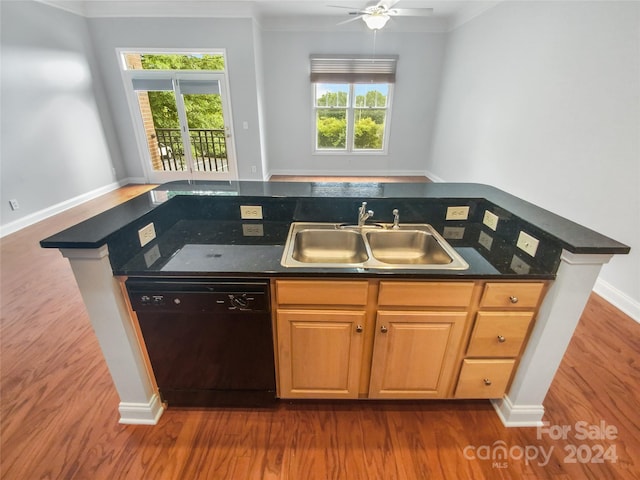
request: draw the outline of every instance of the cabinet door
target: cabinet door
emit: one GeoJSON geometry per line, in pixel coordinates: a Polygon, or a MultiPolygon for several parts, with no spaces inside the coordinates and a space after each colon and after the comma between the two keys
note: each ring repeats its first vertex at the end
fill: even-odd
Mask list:
{"type": "Polygon", "coordinates": [[[378,311],[369,393],[369,398],[441,398],[447,396],[452,379],[457,354],[460,348],[466,317],[466,312],[394,312],[378,311]]]}
{"type": "Polygon", "coordinates": [[[280,396],[284,398],[357,398],[362,357],[365,317],[365,311],[293,310],[277,310],[280,396]]]}

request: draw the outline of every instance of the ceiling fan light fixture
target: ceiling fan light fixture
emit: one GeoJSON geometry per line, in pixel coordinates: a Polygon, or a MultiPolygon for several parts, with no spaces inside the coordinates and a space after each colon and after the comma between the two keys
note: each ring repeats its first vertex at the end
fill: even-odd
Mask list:
{"type": "Polygon", "coordinates": [[[361,17],[366,24],[369,29],[373,30],[377,30],[383,28],[386,24],[390,17],[386,14],[366,14],[361,17]]]}

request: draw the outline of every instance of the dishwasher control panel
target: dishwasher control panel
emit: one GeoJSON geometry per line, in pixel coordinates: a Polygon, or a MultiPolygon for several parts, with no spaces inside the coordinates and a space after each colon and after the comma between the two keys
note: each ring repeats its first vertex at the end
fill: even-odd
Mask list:
{"type": "Polygon", "coordinates": [[[192,280],[188,281],[166,280],[148,280],[128,279],[126,285],[133,311],[217,312],[251,311],[264,312],[269,310],[269,282],[216,282],[192,280]]]}

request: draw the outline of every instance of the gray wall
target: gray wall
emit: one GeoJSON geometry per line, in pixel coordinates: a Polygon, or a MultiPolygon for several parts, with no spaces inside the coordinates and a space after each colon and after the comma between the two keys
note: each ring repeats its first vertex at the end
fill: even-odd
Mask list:
{"type": "Polygon", "coordinates": [[[619,305],[626,302],[627,310],[640,317],[640,4],[636,2],[505,2],[449,34],[434,147],[427,164],[427,171],[447,181],[476,182],[491,184],[632,246],[632,255],[615,257],[603,270],[598,291],[616,297],[619,305]]]}
{"type": "Polygon", "coordinates": [[[104,97],[90,52],[90,41],[85,19],[52,7],[33,2],[1,1],[0,5],[1,13],[1,87],[2,109],[0,115],[0,129],[2,140],[0,150],[0,215],[3,228],[37,214],[43,210],[113,183],[116,179],[111,167],[123,171],[116,142],[110,152],[108,139],[113,133],[103,128],[103,120],[110,124],[108,109],[99,107],[100,102],[104,107],[104,97]],[[9,207],[9,199],[17,199],[21,208],[13,212],[9,207]]]}
{"type": "Polygon", "coordinates": [[[441,34],[378,32],[375,45],[375,54],[399,54],[397,77],[393,100],[388,155],[314,155],[314,122],[312,108],[312,88],[309,78],[309,54],[339,53],[371,55],[374,50],[374,38],[371,32],[267,32],[263,33],[264,70],[266,98],[266,130],[269,141],[269,165],[271,174],[326,175],[344,174],[367,175],[423,175],[431,145],[431,132],[435,117],[445,36],[441,34]]]}
{"type": "Polygon", "coordinates": [[[132,118],[126,95],[115,48],[130,48],[142,51],[146,48],[225,48],[227,53],[227,63],[229,75],[229,85],[239,177],[243,179],[262,179],[262,147],[260,141],[256,62],[253,37],[254,25],[252,19],[140,18],[98,18],[87,20],[94,44],[96,59],[100,65],[116,124],[119,139],[121,143],[128,176],[140,178],[144,176],[134,131],[132,118]],[[245,120],[250,127],[246,130],[241,127],[245,120]],[[256,172],[251,172],[251,166],[256,166],[256,172]]]}

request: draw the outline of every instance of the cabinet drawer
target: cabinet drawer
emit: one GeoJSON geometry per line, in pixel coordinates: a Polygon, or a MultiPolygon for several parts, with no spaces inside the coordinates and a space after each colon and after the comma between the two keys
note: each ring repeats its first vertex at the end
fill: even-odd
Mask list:
{"type": "Polygon", "coordinates": [[[533,312],[478,312],[470,343],[467,352],[467,356],[474,357],[515,357],[519,354],[533,316],[533,312]]]}
{"type": "Polygon", "coordinates": [[[501,307],[516,308],[535,308],[537,305],[544,287],[544,283],[487,283],[480,303],[481,308],[501,307]]]}
{"type": "Polygon", "coordinates": [[[471,298],[474,286],[473,282],[386,282],[384,281],[380,283],[378,302],[379,306],[413,306],[436,307],[465,307],[469,305],[471,298]]]}
{"type": "Polygon", "coordinates": [[[464,359],[462,368],[455,393],[455,398],[497,398],[502,397],[508,384],[515,361],[514,359],[484,360],[464,359]]]}
{"type": "Polygon", "coordinates": [[[278,305],[367,305],[368,282],[364,281],[318,281],[278,280],[276,283],[276,293],[278,305]]]}

